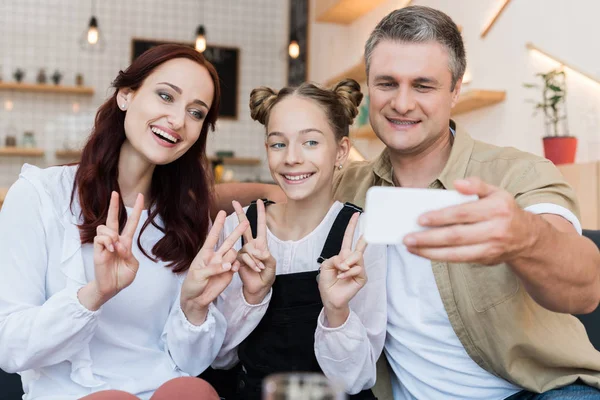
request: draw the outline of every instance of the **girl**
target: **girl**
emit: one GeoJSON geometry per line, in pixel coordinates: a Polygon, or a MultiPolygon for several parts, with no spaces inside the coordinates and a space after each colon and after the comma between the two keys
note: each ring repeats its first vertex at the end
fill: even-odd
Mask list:
{"type": "Polygon", "coordinates": [[[331,381],[336,381],[355,398],[374,398],[369,389],[375,382],[375,364],[382,350],[386,331],[385,246],[372,246],[367,249],[364,241],[358,238],[358,207],[334,201],[332,187],[333,171],[343,168],[350,146],[348,133],[362,96],[359,85],[354,80],[344,80],[329,91],[310,83],[276,92],[268,88],[252,90],[250,104],[252,118],[265,125],[267,157],[272,177],[286,195],[288,202],[280,204],[258,201],[245,210],[234,201],[235,212],[225,222],[224,235],[249,221],[251,227],[244,232],[243,243],[237,243],[238,260],[243,264],[233,282],[217,300],[217,306],[228,320],[228,330],[224,344],[213,366],[217,368],[231,368],[239,362],[240,372],[237,378],[235,399],[260,399],[261,381],[270,373],[294,371],[322,371],[331,381]]]}
{"type": "MultiPolygon", "coordinates": [[[[94,127],[78,165],[40,169],[26,165],[8,194],[0,215],[0,253],[3,259],[0,269],[0,369],[21,374],[26,399],[74,399],[107,389],[119,389],[130,394],[105,393],[110,398],[138,396],[147,400],[160,385],[177,377],[197,376],[213,361],[224,339],[226,319],[211,303],[229,283],[239,264],[231,247],[247,226],[235,229],[216,251],[215,247],[226,216],[221,212],[209,233],[209,210],[212,201],[205,152],[208,128],[214,129],[220,98],[219,80],[215,69],[196,50],[180,45],[162,45],[147,51],[117,75],[114,94],[97,111],[94,127]]],[[[182,385],[205,391],[195,378],[181,379],[158,390],[156,398],[182,397],[182,385]]],[[[215,399],[214,389],[206,398],[215,399]]]]}

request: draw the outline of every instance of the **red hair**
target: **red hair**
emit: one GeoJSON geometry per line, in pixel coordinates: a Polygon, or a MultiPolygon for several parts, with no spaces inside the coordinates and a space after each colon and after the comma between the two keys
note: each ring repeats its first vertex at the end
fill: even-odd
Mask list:
{"type": "MultiPolygon", "coordinates": [[[[208,70],[214,86],[214,98],[201,129],[200,137],[183,156],[168,165],[157,165],[153,173],[150,191],[149,215],[138,238],[138,246],[145,256],[155,261],[160,260],[167,262],[175,273],[186,271],[207,237],[209,225],[209,214],[213,201],[213,184],[208,161],[205,153],[208,129],[214,130],[220,103],[220,85],[216,70],[201,54],[191,47],[174,44],[165,44],[152,48],[141,55],[124,71],[120,71],[112,85],[115,89],[114,94],[99,108],[91,134],[83,150],[71,197],[72,206],[76,195],[81,206],[83,221],[79,226],[81,243],[93,243],[97,226],[106,223],[111,191],[120,192],[118,181],[118,164],[121,147],[126,139],[124,127],[125,113],[117,107],[117,96],[119,89],[126,88],[137,90],[148,76],[162,63],[177,58],[185,58],[196,62],[208,70]],[[143,249],[140,239],[143,232],[150,223],[162,231],[165,235],[152,247],[152,257],[143,249]],[[162,220],[162,227],[156,220],[159,215],[162,220]]],[[[119,214],[119,227],[123,228],[128,217],[121,196],[119,214]]]]}

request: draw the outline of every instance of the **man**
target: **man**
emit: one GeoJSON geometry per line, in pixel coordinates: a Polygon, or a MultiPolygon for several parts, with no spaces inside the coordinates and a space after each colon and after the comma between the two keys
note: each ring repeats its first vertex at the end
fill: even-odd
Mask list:
{"type": "MultiPolygon", "coordinates": [[[[475,141],[450,120],[451,109],[457,102],[466,65],[464,46],[456,25],[445,13],[426,7],[412,6],[391,12],[376,27],[365,45],[365,54],[370,100],[369,111],[371,126],[387,147],[375,161],[351,164],[339,174],[335,189],[338,199],[363,205],[367,188],[374,186],[451,189],[480,196],[478,201],[421,215],[420,223],[433,229],[405,236],[403,245],[388,247],[388,335],[385,347],[394,399],[536,399],[535,393],[553,394],[554,398],[600,398],[600,354],[592,346],[582,325],[571,314],[592,312],[600,302],[600,253],[593,243],[582,236],[575,195],[550,161],[510,148],[502,148],[475,141]]],[[[236,187],[218,189],[223,204],[233,194],[236,187]]],[[[257,190],[246,190],[245,196],[264,194],[257,190]]],[[[398,204],[398,212],[411,212],[398,204]]],[[[375,389],[380,389],[383,379],[379,379],[375,389]]]]}

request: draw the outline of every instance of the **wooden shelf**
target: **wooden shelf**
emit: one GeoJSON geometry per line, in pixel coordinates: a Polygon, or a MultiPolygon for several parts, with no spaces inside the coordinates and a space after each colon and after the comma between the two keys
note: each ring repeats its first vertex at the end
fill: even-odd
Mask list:
{"type": "Polygon", "coordinates": [[[261,164],[261,160],[257,158],[232,157],[221,157],[223,158],[215,157],[209,157],[209,161],[213,162],[218,160],[222,160],[224,165],[250,166],[255,166],[261,164]]]}
{"type": "MultiPolygon", "coordinates": [[[[250,166],[261,165],[261,159],[255,158],[233,157],[220,157],[210,156],[209,161],[213,162],[218,160],[222,160],[224,165],[250,166]]],[[[81,155],[81,150],[58,150],[55,154],[57,158],[78,159],[81,155]]]]}
{"type": "Polygon", "coordinates": [[[481,33],[481,38],[484,38],[488,33],[491,28],[505,9],[508,4],[511,0],[503,0],[503,1],[494,13],[490,20],[487,22],[481,33]]]}
{"type": "Polygon", "coordinates": [[[341,73],[338,74],[331,78],[327,79],[324,83],[325,86],[331,86],[346,78],[350,78],[355,80],[359,83],[366,82],[367,78],[366,73],[364,58],[360,58],[362,59],[357,63],[341,73]]]}
{"type": "MultiPolygon", "coordinates": [[[[363,16],[381,4],[385,2],[385,0],[320,0],[315,3],[315,13],[317,22],[332,23],[342,24],[346,25],[351,23],[357,19],[363,16]]],[[[408,0],[404,6],[407,6],[412,1],[408,0]]]]}
{"type": "Polygon", "coordinates": [[[581,75],[591,80],[595,83],[600,85],[600,77],[584,71],[574,66],[570,63],[565,62],[564,60],[555,56],[540,48],[532,43],[526,43],[526,48],[533,52],[537,53],[539,55],[556,63],[561,64],[561,66],[568,68],[569,70],[581,75]]]}
{"type": "Polygon", "coordinates": [[[94,88],[90,87],[76,86],[69,86],[46,84],[34,84],[10,82],[0,82],[0,90],[9,90],[29,92],[39,92],[54,93],[65,94],[88,95],[94,95],[94,88]]]}
{"type": "Polygon", "coordinates": [[[44,157],[44,150],[40,148],[35,148],[13,147],[0,147],[0,156],[10,156],[33,157],[44,157]]]}
{"type": "Polygon", "coordinates": [[[0,188],[0,207],[1,207],[7,193],[8,189],[9,188],[0,188]]]}
{"type": "Polygon", "coordinates": [[[453,116],[465,113],[495,104],[502,102],[506,96],[506,91],[478,90],[470,90],[461,94],[457,103],[452,110],[452,114],[453,116]]]}
{"type": "Polygon", "coordinates": [[[54,155],[58,158],[63,158],[76,159],[80,157],[81,155],[81,151],[79,150],[57,150],[54,155]]]}

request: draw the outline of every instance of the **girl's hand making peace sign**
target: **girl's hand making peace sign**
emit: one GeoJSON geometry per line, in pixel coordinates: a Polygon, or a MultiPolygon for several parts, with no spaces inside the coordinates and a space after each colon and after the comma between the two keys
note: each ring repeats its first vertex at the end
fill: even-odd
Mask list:
{"type": "Polygon", "coordinates": [[[363,255],[367,245],[361,236],[353,252],[352,243],[358,221],[359,213],[355,213],[351,219],[346,229],[339,255],[329,258],[322,263],[318,283],[322,301],[330,327],[337,327],[345,322],[349,314],[349,302],[367,282],[367,278],[364,266],[363,255]]]}
{"type": "Polygon", "coordinates": [[[180,305],[186,317],[192,324],[201,325],[204,321],[208,312],[208,305],[216,299],[230,283],[233,275],[239,268],[239,262],[236,261],[237,253],[233,248],[234,245],[248,226],[247,222],[239,225],[225,240],[219,249],[215,249],[224,226],[226,215],[225,211],[220,211],[217,216],[204,244],[191,264],[181,290],[180,305]]]}
{"type": "MultiPolygon", "coordinates": [[[[238,260],[242,264],[239,273],[240,277],[243,283],[243,291],[246,301],[251,304],[258,304],[262,302],[269,291],[274,282],[276,274],[276,261],[269,251],[268,247],[267,234],[266,213],[263,201],[259,199],[256,204],[257,208],[257,237],[253,239],[250,227],[246,229],[243,234],[245,244],[238,254],[238,260]]],[[[242,207],[237,201],[232,201],[233,205],[240,224],[249,223],[242,207]]]]}

